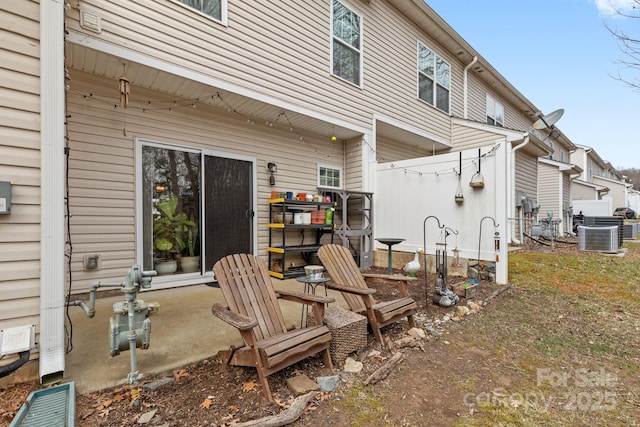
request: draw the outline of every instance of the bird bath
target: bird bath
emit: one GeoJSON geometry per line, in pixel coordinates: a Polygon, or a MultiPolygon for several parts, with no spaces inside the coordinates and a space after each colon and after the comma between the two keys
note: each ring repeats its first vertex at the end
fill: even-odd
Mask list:
{"type": "Polygon", "coordinates": [[[388,246],[388,274],[391,275],[393,274],[392,267],[392,246],[396,244],[398,244],[404,241],[406,239],[398,238],[376,238],[377,241],[388,246]]]}

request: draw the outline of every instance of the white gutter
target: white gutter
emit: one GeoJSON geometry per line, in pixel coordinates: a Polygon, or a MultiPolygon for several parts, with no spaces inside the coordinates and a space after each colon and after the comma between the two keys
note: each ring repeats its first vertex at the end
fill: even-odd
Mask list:
{"type": "Polygon", "coordinates": [[[463,71],[463,90],[464,88],[463,102],[464,112],[463,117],[468,120],[468,71],[478,60],[477,56],[474,56],[472,62],[465,67],[463,71]]]}
{"type": "Polygon", "coordinates": [[[42,382],[58,376],[64,372],[65,364],[64,312],[65,280],[64,195],[65,139],[65,75],[64,52],[64,32],[65,2],[57,0],[40,0],[40,115],[41,123],[40,170],[41,176],[40,219],[40,304],[39,373],[42,382]]]}
{"type": "MultiPolygon", "coordinates": [[[[526,146],[530,141],[529,135],[526,131],[523,135],[524,142],[516,147],[512,148],[511,155],[511,175],[509,180],[509,184],[514,188],[509,189],[510,199],[510,205],[508,210],[510,214],[514,218],[516,218],[515,206],[516,204],[515,197],[516,199],[515,181],[516,151],[526,146]]],[[[511,242],[518,245],[521,244],[522,236],[520,240],[514,238],[515,222],[512,222],[510,234],[510,238],[511,242]]],[[[523,234],[522,224],[520,228],[520,233],[523,234]]]]}

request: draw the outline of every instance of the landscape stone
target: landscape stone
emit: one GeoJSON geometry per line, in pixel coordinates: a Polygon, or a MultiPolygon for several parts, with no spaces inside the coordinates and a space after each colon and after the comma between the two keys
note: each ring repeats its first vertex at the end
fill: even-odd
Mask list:
{"type": "Polygon", "coordinates": [[[316,391],[320,389],[319,385],[308,377],[303,374],[302,375],[298,375],[292,378],[287,379],[287,385],[295,394],[300,395],[305,394],[311,391],[316,391]]]}
{"type": "Polygon", "coordinates": [[[346,372],[353,373],[358,373],[362,371],[363,367],[363,366],[362,362],[356,361],[349,357],[345,359],[344,371],[346,372]]]}
{"type": "Polygon", "coordinates": [[[174,382],[176,380],[173,378],[164,378],[144,385],[143,388],[144,391],[152,391],[164,385],[174,382]]]}
{"type": "Polygon", "coordinates": [[[321,391],[324,392],[330,392],[336,389],[339,384],[340,380],[337,375],[328,376],[318,377],[316,379],[321,391]]]}
{"type": "Polygon", "coordinates": [[[139,424],[146,424],[150,422],[155,415],[157,411],[157,409],[154,410],[141,415],[137,422],[139,424]]]}

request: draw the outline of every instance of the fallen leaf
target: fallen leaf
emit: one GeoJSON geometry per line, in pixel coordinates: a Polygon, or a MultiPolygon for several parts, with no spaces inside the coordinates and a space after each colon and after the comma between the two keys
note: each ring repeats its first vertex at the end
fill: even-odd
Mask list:
{"type": "Polygon", "coordinates": [[[97,409],[100,410],[101,410],[110,406],[113,401],[112,399],[109,399],[98,403],[97,405],[97,409]]]}
{"type": "Polygon", "coordinates": [[[100,410],[98,414],[99,417],[104,418],[108,416],[112,408],[105,408],[101,410],[100,410]]]}
{"type": "Polygon", "coordinates": [[[189,377],[189,373],[184,369],[179,369],[172,372],[176,381],[178,381],[183,378],[187,378],[189,377]]]}
{"type": "Polygon", "coordinates": [[[207,398],[203,399],[205,400],[198,406],[202,409],[209,409],[209,408],[213,402],[212,401],[211,399],[207,398]]]}
{"type": "Polygon", "coordinates": [[[321,402],[330,399],[331,395],[331,393],[329,392],[321,392],[314,398],[317,400],[321,402]]]}
{"type": "Polygon", "coordinates": [[[235,412],[239,411],[240,408],[238,406],[234,405],[230,405],[229,407],[228,405],[228,409],[231,411],[235,412]]]}
{"type": "Polygon", "coordinates": [[[253,391],[256,389],[257,385],[255,381],[253,380],[249,382],[243,384],[242,389],[243,392],[253,391]]]}
{"type": "Polygon", "coordinates": [[[127,396],[124,394],[117,394],[112,398],[113,402],[117,402],[122,401],[127,399],[127,396]]]}

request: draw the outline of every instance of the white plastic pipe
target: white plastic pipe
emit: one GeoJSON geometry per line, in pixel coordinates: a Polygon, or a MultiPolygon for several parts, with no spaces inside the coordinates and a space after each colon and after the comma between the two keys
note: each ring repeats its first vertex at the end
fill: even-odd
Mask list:
{"type": "MultiPolygon", "coordinates": [[[[524,133],[523,138],[524,142],[516,147],[512,148],[511,155],[511,174],[510,178],[509,183],[512,187],[510,190],[510,201],[509,212],[512,218],[516,218],[516,213],[515,209],[516,203],[515,201],[516,197],[516,189],[515,183],[516,177],[515,173],[516,161],[516,151],[526,146],[530,142],[530,138],[528,133],[524,133]]],[[[515,229],[515,223],[512,223],[511,226],[510,238],[512,243],[519,245],[521,242],[522,238],[519,240],[514,237],[515,229]]],[[[521,225],[522,223],[522,212],[520,212],[518,219],[521,225]]],[[[520,231],[522,234],[522,225],[520,227],[520,231]]]]}

